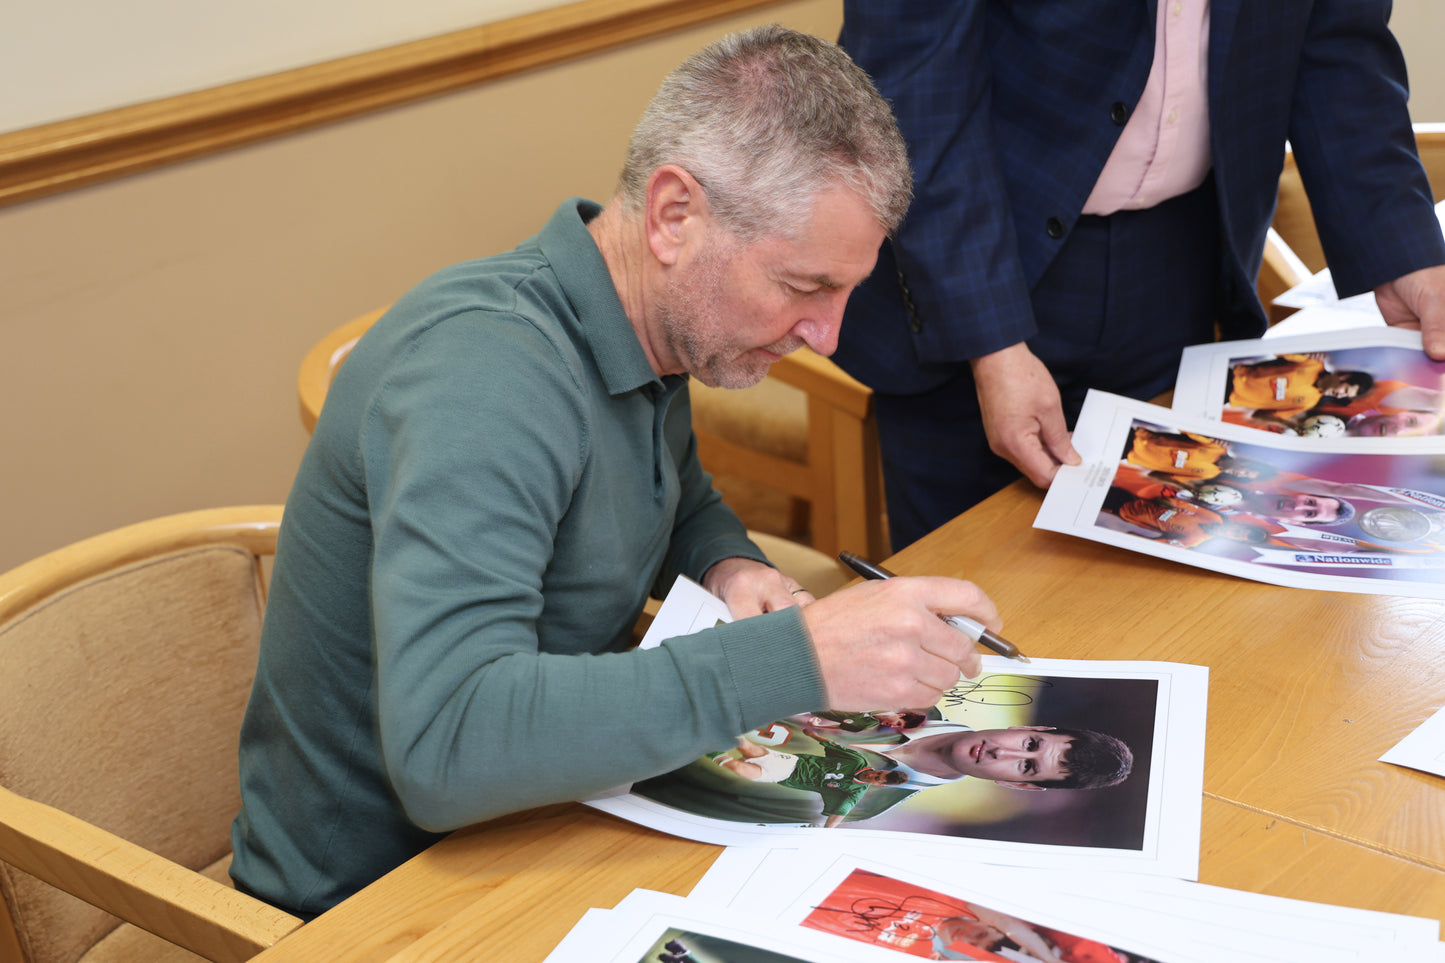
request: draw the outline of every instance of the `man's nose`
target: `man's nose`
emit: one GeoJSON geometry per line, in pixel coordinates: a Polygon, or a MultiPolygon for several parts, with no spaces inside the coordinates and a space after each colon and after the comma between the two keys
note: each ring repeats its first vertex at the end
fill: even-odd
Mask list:
{"type": "Polygon", "coordinates": [[[831,356],[836,350],[841,329],[843,309],[846,298],[834,298],[821,305],[807,318],[800,321],[795,325],[794,332],[815,352],[824,356],[831,356]]]}

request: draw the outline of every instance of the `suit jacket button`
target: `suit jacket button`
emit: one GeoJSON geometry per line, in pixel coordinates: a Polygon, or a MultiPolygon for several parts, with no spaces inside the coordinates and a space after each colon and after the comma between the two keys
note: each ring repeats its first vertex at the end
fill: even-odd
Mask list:
{"type": "Polygon", "coordinates": [[[1061,219],[1057,217],[1050,217],[1046,223],[1046,231],[1049,237],[1055,239],[1061,238],[1065,235],[1066,231],[1065,225],[1061,219]]]}
{"type": "Polygon", "coordinates": [[[1110,109],[1110,119],[1118,126],[1122,126],[1127,122],[1129,114],[1129,109],[1123,102],[1115,102],[1110,109]]]}

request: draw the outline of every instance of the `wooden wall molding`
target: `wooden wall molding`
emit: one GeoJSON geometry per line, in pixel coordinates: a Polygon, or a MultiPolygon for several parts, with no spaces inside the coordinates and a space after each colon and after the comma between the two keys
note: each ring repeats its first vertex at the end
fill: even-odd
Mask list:
{"type": "Polygon", "coordinates": [[[469,87],[516,73],[555,64],[782,2],[778,0],[586,0],[460,31],[234,83],[0,135],[0,206],[21,202],[469,87]]]}

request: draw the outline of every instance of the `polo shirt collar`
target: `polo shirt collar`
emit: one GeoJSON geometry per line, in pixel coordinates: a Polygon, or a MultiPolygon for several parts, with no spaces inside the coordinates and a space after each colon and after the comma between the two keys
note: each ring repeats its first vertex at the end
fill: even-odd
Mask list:
{"type": "Polygon", "coordinates": [[[585,225],[603,209],[600,204],[581,198],[571,198],[561,205],[539,234],[539,243],[576,315],[576,321],[609,394],[616,396],[651,385],[661,386],[662,381],[653,371],[618,296],[607,265],[585,225]]]}

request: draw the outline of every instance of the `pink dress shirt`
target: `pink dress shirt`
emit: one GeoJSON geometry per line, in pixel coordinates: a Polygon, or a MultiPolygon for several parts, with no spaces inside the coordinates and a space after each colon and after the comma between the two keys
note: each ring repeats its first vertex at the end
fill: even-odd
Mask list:
{"type": "Polygon", "coordinates": [[[1144,209],[1200,186],[1210,169],[1207,71],[1209,0],[1159,0],[1154,60],[1143,91],[1082,211],[1086,214],[1106,215],[1124,209],[1144,209]]]}

